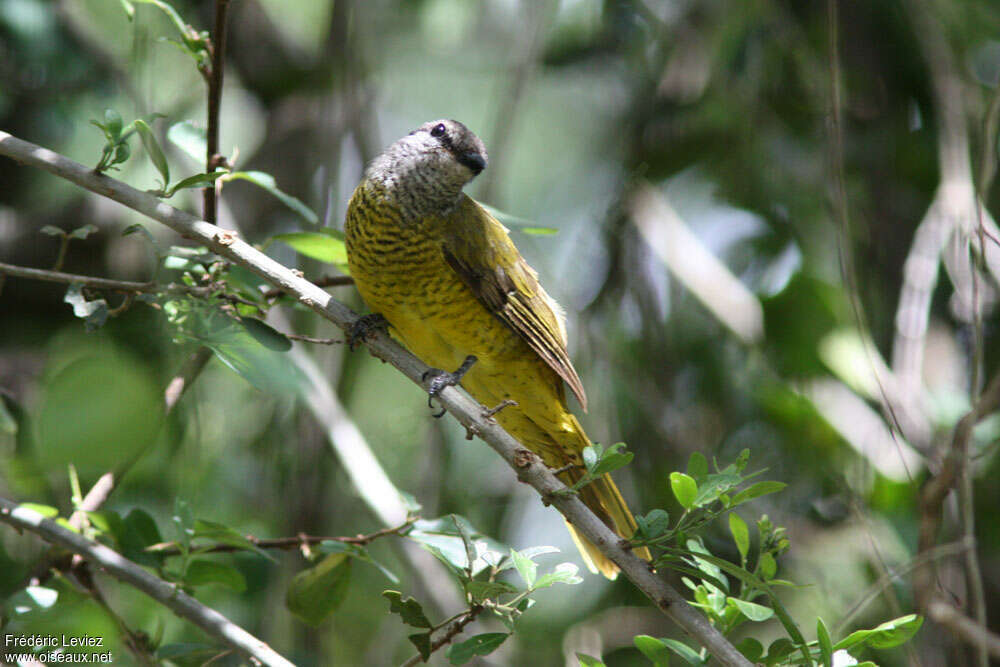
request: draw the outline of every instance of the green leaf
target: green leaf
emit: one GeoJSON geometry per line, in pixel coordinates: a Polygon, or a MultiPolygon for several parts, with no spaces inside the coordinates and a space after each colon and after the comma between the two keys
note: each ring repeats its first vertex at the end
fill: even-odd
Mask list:
{"type": "Polygon", "coordinates": [[[659,509],[655,509],[644,515],[637,515],[635,517],[641,537],[651,539],[659,537],[667,533],[669,529],[669,515],[665,510],[659,509]]]}
{"type": "Polygon", "coordinates": [[[425,662],[429,659],[431,652],[431,631],[413,634],[408,636],[409,641],[415,646],[425,662]]]}
{"type": "Polygon", "coordinates": [[[765,552],[760,555],[758,566],[758,570],[761,576],[765,580],[770,580],[775,576],[777,567],[776,561],[770,553],[765,552]]]}
{"type": "Polygon", "coordinates": [[[167,139],[192,159],[197,164],[202,164],[206,161],[207,149],[207,134],[205,128],[196,126],[192,121],[187,120],[172,125],[167,132],[167,139]]]}
{"type": "Polygon", "coordinates": [[[697,481],[704,479],[708,473],[708,465],[706,457],[701,452],[695,451],[690,455],[687,467],[687,474],[697,481]]]}
{"type": "Polygon", "coordinates": [[[757,640],[751,637],[746,637],[735,646],[750,662],[758,662],[763,655],[763,645],[757,640]]]}
{"type": "Polygon", "coordinates": [[[277,562],[275,558],[255,545],[242,534],[233,528],[223,524],[203,519],[196,519],[189,531],[192,539],[198,539],[209,540],[213,543],[220,543],[240,549],[256,553],[271,561],[277,562]]]}
{"type": "Polygon", "coordinates": [[[279,352],[286,352],[291,349],[292,345],[291,340],[260,319],[248,317],[243,317],[240,321],[253,338],[267,348],[279,352]]]}
{"type": "Polygon", "coordinates": [[[769,494],[783,490],[788,485],[784,483],[776,481],[761,481],[737,493],[732,499],[731,506],[735,506],[747,501],[769,494]]]}
{"type": "Polygon", "coordinates": [[[476,656],[483,656],[488,655],[497,649],[510,635],[506,633],[485,633],[473,637],[465,641],[455,644],[449,648],[447,654],[450,664],[455,665],[463,665],[476,656]]]}
{"type": "Polygon", "coordinates": [[[240,171],[231,173],[224,178],[228,180],[246,180],[264,189],[280,200],[289,208],[296,212],[312,225],[317,225],[319,222],[316,214],[298,199],[285,193],[278,189],[274,177],[267,173],[256,171],[240,171]]]}
{"type": "Polygon", "coordinates": [[[537,564],[517,551],[512,549],[510,552],[512,561],[522,579],[529,589],[533,586],[537,577],[537,564]]]}
{"type": "Polygon", "coordinates": [[[502,582],[497,582],[469,580],[465,584],[465,589],[477,602],[481,602],[487,599],[491,599],[503,594],[517,593],[518,589],[508,583],[502,582]]]}
{"type": "Polygon", "coordinates": [[[127,19],[131,22],[134,18],[135,10],[133,4],[128,0],[120,0],[122,7],[126,14],[127,19]]]}
{"type": "Polygon", "coordinates": [[[51,225],[44,225],[39,231],[43,234],[56,237],[62,237],[67,235],[61,228],[51,225]]]}
{"type": "Polygon", "coordinates": [[[734,512],[729,514],[729,527],[740,554],[741,560],[745,565],[747,555],[749,550],[749,533],[747,523],[739,516],[734,512]]]}
{"type": "Polygon", "coordinates": [[[579,662],[580,667],[606,667],[606,665],[599,659],[583,653],[577,652],[575,654],[579,662]]]}
{"type": "Polygon", "coordinates": [[[560,563],[552,572],[545,574],[538,578],[533,587],[534,590],[545,588],[553,585],[557,583],[562,583],[570,585],[581,583],[584,580],[578,576],[578,567],[571,563],[560,563]]]}
{"type": "Polygon", "coordinates": [[[82,292],[82,286],[78,283],[74,283],[69,286],[64,297],[64,302],[71,305],[75,316],[84,320],[84,324],[87,331],[92,331],[103,326],[107,319],[109,311],[107,302],[101,298],[89,301],[85,297],[82,292]]]}
{"type": "Polygon", "coordinates": [[[285,355],[262,345],[243,323],[227,318],[216,317],[203,319],[187,333],[193,339],[210,348],[223,363],[260,390],[280,395],[289,396],[296,395],[304,384],[304,377],[298,367],[290,364],[285,355]]]}
{"type": "Polygon", "coordinates": [[[89,235],[98,231],[98,228],[92,224],[87,224],[73,230],[73,231],[69,233],[69,237],[82,240],[86,239],[89,235]]]}
{"type": "Polygon", "coordinates": [[[316,627],[325,619],[343,602],[349,586],[352,560],[346,554],[331,554],[322,559],[318,564],[299,573],[294,577],[286,594],[286,607],[298,618],[309,625],[316,627]]]}
{"type": "Polygon", "coordinates": [[[678,472],[672,472],[670,475],[670,482],[673,493],[681,506],[687,510],[692,508],[698,492],[698,487],[694,479],[684,473],[678,472]]]}
{"type": "Polygon", "coordinates": [[[203,187],[212,184],[219,178],[229,172],[224,169],[219,169],[213,172],[196,174],[183,179],[166,190],[162,196],[165,198],[170,198],[177,192],[184,189],[189,189],[203,187]]]}
{"type": "Polygon", "coordinates": [[[608,473],[623,467],[632,461],[634,454],[626,451],[618,451],[625,448],[626,444],[620,442],[611,446],[605,451],[597,462],[590,471],[592,475],[597,476],[608,473]]]}
{"type": "Polygon", "coordinates": [[[27,509],[36,512],[45,518],[51,519],[59,515],[59,511],[57,508],[46,505],[28,502],[19,504],[19,508],[27,509]]]}
{"type": "Polygon", "coordinates": [[[196,586],[211,584],[218,584],[237,592],[242,592],[246,590],[246,580],[242,573],[232,566],[214,561],[199,559],[189,561],[184,577],[184,582],[189,585],[196,586]]]}
{"type": "Polygon", "coordinates": [[[346,247],[343,241],[326,234],[314,232],[294,232],[275,235],[270,239],[287,244],[301,254],[320,261],[341,266],[347,263],[346,247]]]}
{"type": "Polygon", "coordinates": [[[886,622],[873,629],[855,631],[834,645],[833,650],[849,649],[856,648],[862,645],[868,645],[874,648],[883,649],[892,648],[904,643],[914,636],[923,623],[923,617],[915,614],[910,614],[886,622]]]}
{"type": "Polygon", "coordinates": [[[395,574],[382,564],[374,559],[364,547],[356,545],[333,540],[324,540],[317,546],[318,550],[324,553],[342,553],[367,563],[375,567],[394,584],[399,583],[399,579],[395,574]]]}
{"type": "Polygon", "coordinates": [[[701,665],[705,664],[698,652],[688,646],[682,642],[678,640],[667,638],[661,638],[660,640],[664,645],[691,665],[701,665]]]}
{"type": "Polygon", "coordinates": [[[115,537],[123,556],[140,564],[155,567],[160,566],[164,560],[162,555],[146,551],[147,547],[164,542],[153,517],[143,510],[138,508],[133,508],[123,520],[119,529],[113,522],[109,526],[116,530],[115,537]]]}
{"type": "Polygon", "coordinates": [[[737,474],[724,472],[722,473],[708,475],[705,481],[698,486],[698,492],[693,502],[694,507],[701,507],[712,503],[719,499],[722,494],[727,492],[739,484],[742,478],[737,474]]]}
{"type": "Polygon", "coordinates": [[[822,619],[817,617],[817,639],[822,659],[822,663],[824,667],[833,667],[833,649],[828,629],[822,619]]]}
{"type": "Polygon", "coordinates": [[[107,132],[111,140],[116,143],[122,132],[123,122],[121,115],[115,110],[110,108],[105,110],[104,115],[104,122],[103,127],[107,132]]]}
{"type": "Polygon", "coordinates": [[[794,652],[796,648],[795,644],[787,638],[783,637],[776,640],[770,644],[766,655],[763,660],[767,664],[774,664],[794,652]]]}
{"type": "Polygon", "coordinates": [[[399,614],[405,624],[420,628],[432,628],[433,626],[424,613],[419,602],[411,597],[404,598],[399,591],[386,590],[382,594],[390,603],[390,612],[399,614]]]}
{"type": "Polygon", "coordinates": [[[169,166],[157,139],[148,124],[143,119],[136,119],[134,124],[143,145],[152,162],[163,178],[162,188],[166,190],[170,181],[169,166]]]}
{"type": "Polygon", "coordinates": [[[769,619],[774,615],[774,610],[768,607],[737,598],[728,598],[745,617],[752,621],[759,622],[769,619]]]}
{"type": "Polygon", "coordinates": [[[602,451],[601,445],[599,443],[595,443],[584,448],[582,455],[584,464],[588,471],[592,469],[597,462],[602,451]]]}
{"type": "Polygon", "coordinates": [[[657,639],[647,635],[636,635],[633,640],[634,645],[646,658],[650,660],[655,667],[669,667],[669,650],[664,643],[657,639]]]}
{"type": "Polygon", "coordinates": [[[123,142],[116,145],[114,156],[111,165],[123,163],[128,160],[131,154],[131,149],[128,143],[123,142]]]}

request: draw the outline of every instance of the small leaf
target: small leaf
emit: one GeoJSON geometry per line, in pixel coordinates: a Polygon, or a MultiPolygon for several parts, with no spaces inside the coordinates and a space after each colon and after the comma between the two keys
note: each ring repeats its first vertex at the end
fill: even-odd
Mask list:
{"type": "Polygon", "coordinates": [[[619,451],[625,449],[625,443],[616,443],[610,447],[603,454],[598,462],[590,471],[592,475],[596,476],[612,472],[623,467],[632,461],[634,454],[626,451],[619,451]]]}
{"type": "Polygon", "coordinates": [[[110,108],[105,110],[104,115],[104,122],[103,127],[108,133],[112,141],[116,143],[122,132],[123,122],[121,115],[115,110],[110,108]]]}
{"type": "Polygon", "coordinates": [[[465,641],[455,644],[449,648],[447,655],[451,665],[463,665],[476,656],[483,656],[488,655],[497,649],[510,635],[506,633],[485,633],[473,637],[465,641]]]}
{"type": "Polygon", "coordinates": [[[828,629],[822,619],[817,617],[817,639],[822,659],[822,663],[823,667],[833,667],[833,649],[828,629]]]}
{"type": "Polygon", "coordinates": [[[774,664],[783,658],[793,653],[796,649],[795,644],[787,638],[783,637],[776,640],[769,645],[767,653],[763,661],[767,664],[774,664]]]}
{"type": "Polygon", "coordinates": [[[40,230],[41,233],[51,236],[58,237],[62,237],[67,234],[61,229],[52,225],[44,225],[40,230]]]}
{"type": "Polygon", "coordinates": [[[655,509],[644,515],[639,515],[635,516],[641,536],[650,539],[656,538],[666,534],[669,529],[669,515],[665,510],[659,509],[655,509]]]}
{"type": "Polygon", "coordinates": [[[189,585],[196,586],[211,584],[218,584],[237,592],[242,592],[246,590],[246,580],[242,573],[230,565],[213,561],[201,559],[196,559],[189,562],[184,575],[184,582],[189,585]]]}
{"type": "Polygon", "coordinates": [[[758,566],[758,570],[761,576],[765,580],[770,580],[775,576],[777,567],[774,557],[769,553],[766,552],[761,554],[758,566]]]}
{"type": "Polygon", "coordinates": [[[197,174],[183,179],[169,188],[163,193],[163,197],[170,198],[177,192],[184,189],[189,189],[203,187],[212,184],[219,178],[229,172],[224,169],[219,169],[214,172],[197,174]]]}
{"type": "Polygon", "coordinates": [[[784,483],[776,481],[761,481],[737,493],[732,499],[731,506],[735,506],[747,501],[769,494],[783,490],[788,485],[784,483]]]}
{"type": "Polygon", "coordinates": [[[352,560],[345,554],[331,554],[322,559],[318,564],[297,574],[293,579],[286,594],[286,606],[295,616],[313,627],[317,626],[342,603],[349,586],[352,560]]]}
{"type": "Polygon", "coordinates": [[[669,667],[669,651],[664,643],[657,639],[647,635],[636,635],[633,640],[635,646],[646,658],[650,660],[655,667],[669,667]]]}
{"type": "Polygon", "coordinates": [[[728,601],[732,602],[743,615],[751,621],[760,622],[771,618],[774,614],[774,610],[765,606],[750,602],[737,598],[728,598],[728,601]]]}
{"type": "Polygon", "coordinates": [[[695,451],[690,455],[687,467],[687,474],[697,481],[706,478],[708,471],[708,465],[706,457],[701,452],[695,451]]]}
{"type": "Polygon", "coordinates": [[[510,552],[513,564],[528,588],[532,588],[537,578],[537,564],[517,551],[512,549],[510,552]]]}
{"type": "Polygon", "coordinates": [[[64,302],[70,304],[73,308],[74,315],[84,320],[85,328],[89,331],[99,328],[106,322],[109,310],[107,303],[104,299],[87,300],[82,293],[82,286],[76,282],[69,286],[64,297],[64,302]]]}
{"type": "Polygon", "coordinates": [[[302,202],[296,198],[283,192],[277,188],[276,181],[272,175],[257,171],[241,171],[232,173],[226,176],[226,180],[246,180],[266,190],[281,201],[289,208],[296,212],[312,225],[317,225],[319,221],[317,215],[302,202]]]}
{"type": "Polygon", "coordinates": [[[747,524],[742,518],[735,513],[729,513],[729,526],[735,542],[740,554],[741,562],[745,563],[749,547],[749,533],[747,524]]]}
{"type": "Polygon", "coordinates": [[[116,145],[116,147],[112,164],[121,164],[128,160],[131,154],[131,150],[129,144],[125,142],[123,142],[116,145]]]}
{"type": "Polygon", "coordinates": [[[46,518],[50,519],[59,515],[59,510],[54,507],[46,505],[28,502],[19,504],[19,508],[23,508],[37,513],[46,518]]]}
{"type": "Polygon", "coordinates": [[[324,262],[337,265],[346,265],[347,261],[346,247],[343,241],[326,234],[314,232],[293,232],[273,236],[272,240],[281,242],[290,246],[302,255],[324,262]]]}
{"type": "Polygon", "coordinates": [[[481,602],[487,599],[495,598],[499,595],[518,592],[517,588],[505,582],[497,582],[468,580],[465,584],[465,589],[477,602],[481,602]]]}
{"type": "Polygon", "coordinates": [[[153,517],[141,509],[135,508],[121,521],[120,528],[112,521],[109,526],[115,531],[114,535],[123,555],[127,558],[143,565],[158,567],[164,562],[164,556],[146,551],[147,547],[164,542],[153,517]]]}
{"type": "Polygon", "coordinates": [[[680,504],[684,509],[691,509],[698,492],[698,486],[694,479],[684,473],[678,472],[672,472],[670,475],[670,482],[673,493],[680,504]]]}
{"type": "Polygon", "coordinates": [[[163,183],[162,187],[166,189],[170,181],[169,166],[157,139],[148,124],[143,119],[136,119],[134,124],[143,145],[152,162],[163,178],[163,183]]]}
{"type": "Polygon", "coordinates": [[[196,126],[193,122],[188,120],[171,125],[167,133],[167,139],[181,150],[199,165],[205,162],[207,151],[207,134],[205,128],[196,126]]]}
{"type": "Polygon", "coordinates": [[[78,239],[82,240],[86,239],[89,235],[98,231],[98,228],[92,224],[87,224],[73,230],[69,235],[70,238],[78,239]]]}
{"type": "Polygon", "coordinates": [[[291,349],[292,345],[291,340],[261,320],[254,318],[245,317],[240,319],[240,321],[251,336],[265,347],[272,350],[280,352],[286,352],[291,349]]]}
{"type": "Polygon", "coordinates": [[[755,663],[759,661],[763,654],[764,649],[762,644],[757,640],[752,637],[746,637],[735,646],[750,662],[755,663]]]}
{"type": "Polygon", "coordinates": [[[600,445],[595,443],[594,445],[590,445],[584,448],[582,456],[585,467],[589,470],[591,470],[597,462],[599,457],[599,451],[600,445]]]}
{"type": "Polygon", "coordinates": [[[560,563],[552,572],[542,575],[536,582],[533,587],[534,590],[545,588],[553,585],[557,583],[562,583],[570,585],[581,583],[584,580],[578,576],[578,567],[571,563],[560,563]]]}
{"type": "Polygon", "coordinates": [[[420,628],[431,628],[433,626],[427,618],[422,609],[421,604],[411,597],[404,598],[399,591],[386,590],[382,594],[390,603],[390,612],[399,614],[405,624],[420,628]]]}
{"type": "Polygon", "coordinates": [[[698,485],[698,492],[693,502],[694,507],[701,507],[713,503],[723,494],[727,492],[739,484],[741,480],[738,474],[722,472],[722,473],[708,475],[706,479],[698,485]]]}
{"type": "Polygon", "coordinates": [[[873,629],[856,631],[838,642],[833,646],[834,650],[857,648],[861,645],[869,645],[875,648],[883,649],[892,648],[908,641],[919,629],[923,622],[923,617],[914,614],[910,614],[884,623],[873,629]]]}
{"type": "Polygon", "coordinates": [[[606,667],[606,665],[599,659],[583,653],[577,652],[575,654],[579,662],[580,667],[606,667]]]}
{"type": "Polygon", "coordinates": [[[133,4],[128,0],[120,0],[122,7],[126,14],[128,20],[131,21],[134,19],[135,10],[133,4]]]}
{"type": "Polygon", "coordinates": [[[678,640],[667,638],[661,638],[660,641],[689,664],[692,665],[702,665],[704,664],[698,652],[688,646],[682,642],[678,640]]]}
{"type": "Polygon", "coordinates": [[[424,663],[428,660],[432,651],[431,648],[431,631],[413,634],[408,636],[409,641],[415,646],[423,659],[424,663]]]}

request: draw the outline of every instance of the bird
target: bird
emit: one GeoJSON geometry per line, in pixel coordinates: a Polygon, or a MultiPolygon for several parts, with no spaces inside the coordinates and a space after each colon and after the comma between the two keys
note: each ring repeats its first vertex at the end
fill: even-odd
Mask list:
{"type": "MultiPolygon", "coordinates": [[[[358,291],[372,313],[362,318],[350,337],[365,336],[372,326],[388,326],[389,333],[432,369],[429,381],[431,396],[458,382],[472,397],[487,407],[513,401],[493,416],[503,428],[571,485],[583,478],[582,452],[592,443],[567,405],[566,386],[576,397],[585,412],[588,403],[583,384],[568,355],[564,311],[540,286],[536,272],[527,264],[511,240],[506,228],[462,189],[486,168],[489,159],[483,141],[462,123],[451,119],[428,122],[396,141],[369,164],[348,205],[344,229],[348,266],[358,291]]],[[[625,540],[633,537],[637,523],[609,474],[604,474],[578,491],[581,499],[610,528],[625,540]]],[[[566,522],[588,568],[614,580],[620,569],[566,522]]],[[[649,551],[641,546],[635,553],[649,561],[649,551]]]]}

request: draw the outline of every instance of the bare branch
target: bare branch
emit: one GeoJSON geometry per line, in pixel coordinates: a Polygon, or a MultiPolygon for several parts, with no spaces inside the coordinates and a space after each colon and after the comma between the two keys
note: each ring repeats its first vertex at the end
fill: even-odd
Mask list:
{"type": "Polygon", "coordinates": [[[67,284],[75,283],[96,289],[109,290],[118,292],[135,293],[154,292],[160,290],[162,286],[152,282],[140,282],[115,280],[26,267],[0,263],[0,274],[30,279],[67,284]]]}
{"type": "MultiPolygon", "coordinates": [[[[609,528],[574,495],[557,493],[566,488],[537,457],[526,450],[494,421],[482,418],[484,408],[457,387],[447,387],[438,396],[439,401],[465,428],[473,430],[515,470],[518,476],[546,498],[572,523],[575,529],[618,565],[622,572],[665,613],[702,645],[722,664],[749,667],[750,663],[735,647],[672,587],[651,571],[648,563],[635,556],[609,528]]],[[[172,207],[150,195],[90,169],[63,156],[0,131],[0,153],[25,164],[38,167],[123,204],[168,226],[184,236],[204,245],[214,252],[252,271],[297,298],[299,302],[347,331],[359,317],[324,291],[243,241],[226,234],[218,227],[172,207]]],[[[429,368],[380,330],[365,341],[374,355],[390,363],[416,384],[424,386],[421,378],[429,368]]]]}
{"type": "Polygon", "coordinates": [[[292,663],[278,654],[265,643],[250,634],[217,612],[184,593],[175,585],[156,577],[110,548],[87,539],[63,527],[33,510],[19,506],[10,500],[0,498],[0,522],[37,534],[45,540],[81,555],[88,561],[117,579],[129,584],[170,609],[179,616],[189,621],[217,640],[264,665],[282,667],[292,667],[292,663]]]}
{"type": "Polygon", "coordinates": [[[938,598],[931,601],[926,610],[927,616],[944,627],[967,643],[975,647],[985,647],[986,651],[995,659],[1000,659],[1000,636],[991,632],[985,627],[977,623],[963,614],[951,604],[938,598]]]}

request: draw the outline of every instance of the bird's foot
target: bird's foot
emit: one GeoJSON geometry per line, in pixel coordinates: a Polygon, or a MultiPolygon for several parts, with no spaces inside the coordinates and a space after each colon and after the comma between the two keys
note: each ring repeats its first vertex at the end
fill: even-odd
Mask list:
{"type": "MultiPolygon", "coordinates": [[[[473,355],[468,355],[459,368],[455,371],[451,373],[435,368],[428,369],[422,376],[422,381],[427,384],[428,398],[428,406],[433,408],[432,399],[440,394],[445,387],[458,385],[462,378],[478,359],[473,355]]],[[[442,411],[432,416],[436,418],[440,418],[446,413],[442,407],[442,411]]]]}
{"type": "Polygon", "coordinates": [[[347,334],[347,342],[350,350],[354,351],[357,346],[369,338],[373,332],[378,330],[387,331],[389,324],[383,315],[379,313],[369,313],[358,318],[353,324],[347,334]]]}

